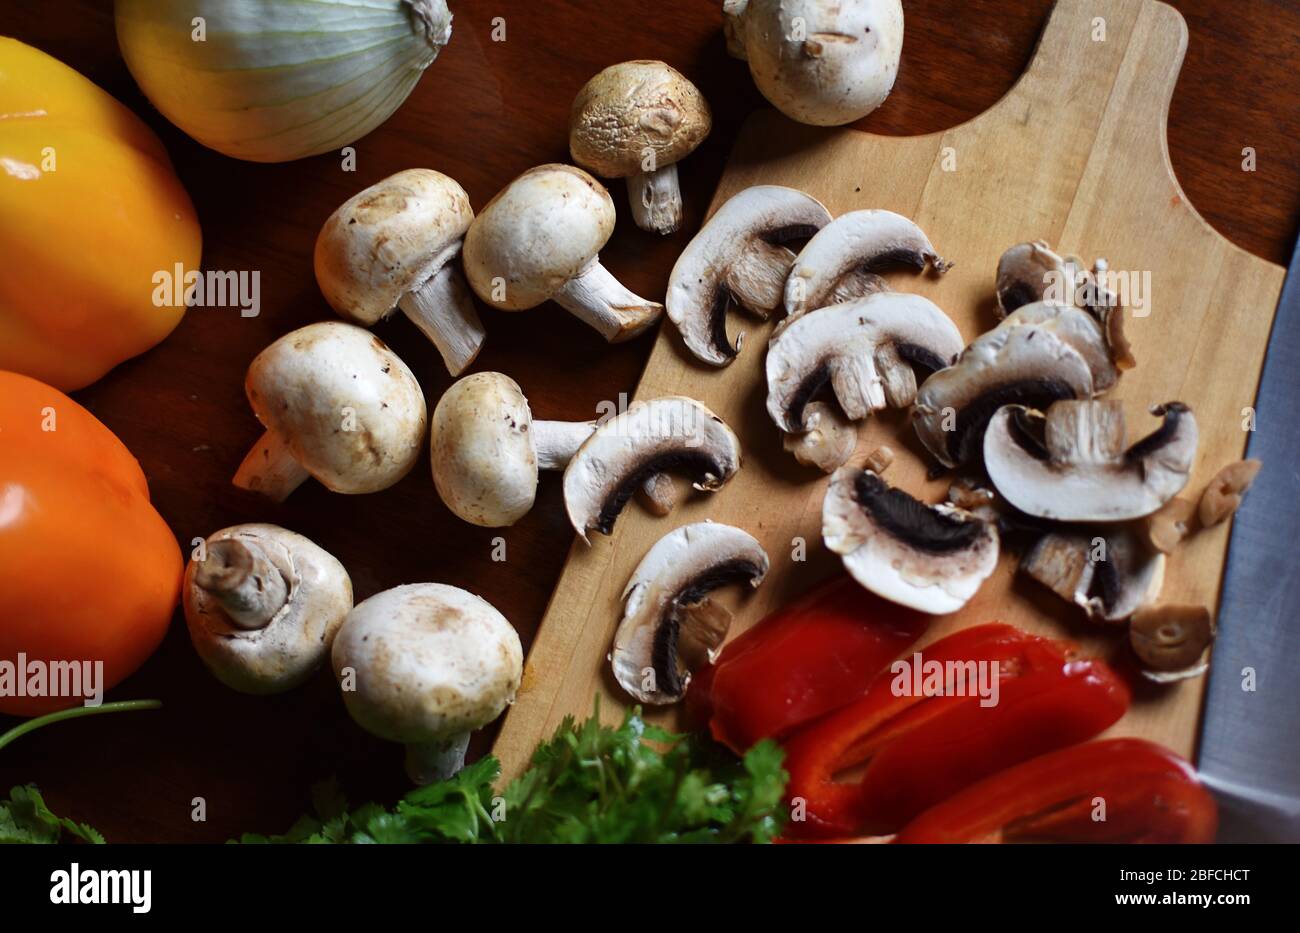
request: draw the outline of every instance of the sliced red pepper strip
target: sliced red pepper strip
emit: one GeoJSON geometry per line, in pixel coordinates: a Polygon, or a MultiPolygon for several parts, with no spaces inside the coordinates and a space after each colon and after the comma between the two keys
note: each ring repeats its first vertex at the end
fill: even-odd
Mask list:
{"type": "Polygon", "coordinates": [[[890,603],[866,591],[846,574],[820,585],[765,618],[725,647],[714,665],[693,675],[686,706],[699,722],[707,722],[714,738],[741,754],[762,738],[778,737],[815,718],[861,697],[875,676],[925,632],[929,617],[890,603]]]}
{"type": "Polygon", "coordinates": [[[987,778],[921,814],[899,833],[897,843],[1053,842],[1083,843],[1211,843],[1217,830],[1217,806],[1212,795],[1198,781],[1191,765],[1169,750],[1145,740],[1126,738],[1092,742],[1040,756],[987,778]],[[1095,819],[1104,803],[1104,819],[1095,819]]]}
{"type": "Polygon", "coordinates": [[[796,732],[785,741],[789,799],[803,818],[789,824],[792,836],[844,836],[895,832],[920,813],[968,785],[1013,764],[1092,737],[1120,718],[1131,700],[1127,686],[1102,661],[1076,658],[1074,645],[1030,635],[1008,625],[992,624],[966,629],[933,644],[919,654],[923,666],[937,662],[949,673],[938,682],[921,686],[937,695],[907,695],[901,688],[912,686],[910,672],[904,685],[894,668],[879,675],[863,697],[796,732]],[[972,681],[962,691],[953,676],[956,662],[973,672],[970,662],[998,665],[996,705],[986,706],[972,681]],[[836,775],[863,765],[857,780],[836,780],[836,775]]]}

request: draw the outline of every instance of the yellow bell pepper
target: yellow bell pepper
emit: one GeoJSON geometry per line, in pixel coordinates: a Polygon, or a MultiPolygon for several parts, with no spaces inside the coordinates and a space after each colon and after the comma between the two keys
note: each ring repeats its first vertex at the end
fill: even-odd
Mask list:
{"type": "Polygon", "coordinates": [[[177,263],[187,272],[199,269],[201,235],[193,205],[174,172],[162,143],[138,117],[99,87],[49,55],[13,39],[0,37],[0,369],[22,372],[63,390],[77,389],[95,381],[119,363],[156,345],[176,327],[185,311],[184,303],[155,304],[157,274],[174,275],[177,263]]]}

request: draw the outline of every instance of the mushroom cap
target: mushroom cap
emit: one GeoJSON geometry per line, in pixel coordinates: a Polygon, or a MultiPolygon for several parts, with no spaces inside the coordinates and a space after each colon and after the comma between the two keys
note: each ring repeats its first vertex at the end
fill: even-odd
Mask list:
{"type": "Polygon", "coordinates": [[[546,164],[522,173],[488,203],[471,225],[464,239],[463,260],[467,279],[481,299],[500,310],[527,310],[551,298],[593,261],[613,232],[617,212],[608,191],[586,171],[566,164],[546,164]],[[505,296],[494,296],[494,279],[504,280],[505,296]]]}
{"type": "Polygon", "coordinates": [[[573,161],[599,176],[619,178],[642,173],[648,156],[653,156],[654,169],[672,165],[692,153],[710,132],[713,117],[705,99],[693,83],[661,60],[635,60],[609,66],[590,79],[579,92],[571,108],[569,146],[573,161]]]}
{"type": "Polygon", "coordinates": [[[830,223],[832,218],[826,207],[807,193],[783,186],[759,185],[742,190],[721,205],[681,253],[671,273],[665,301],[666,311],[692,353],[703,361],[720,366],[730,363],[739,350],[740,340],[733,347],[726,334],[725,317],[728,304],[740,286],[759,284],[747,281],[767,270],[776,281],[771,309],[747,308],[761,317],[782,303],[784,284],[795,255],[789,254],[782,269],[766,269],[778,260],[774,254],[762,255],[788,241],[809,237],[830,223]]]}
{"type": "Polygon", "coordinates": [[[725,484],[741,466],[740,444],[735,434],[718,416],[697,400],[679,396],[670,396],[632,403],[625,411],[603,422],[579,448],[565,469],[563,483],[566,510],[574,528],[585,541],[592,528],[608,535],[627,500],[654,474],[679,471],[690,473],[696,490],[713,491],[725,484]]]}
{"type": "Polygon", "coordinates": [[[314,254],[315,276],[325,298],[337,313],[356,323],[370,325],[391,313],[403,295],[419,288],[455,256],[474,216],[467,193],[454,179],[429,169],[409,169],[392,175],[352,196],[328,217],[318,236],[314,254]]]}
{"type": "Polygon", "coordinates": [[[764,97],[788,117],[802,123],[825,126],[842,125],[865,116],[883,103],[892,89],[898,70],[904,34],[904,18],[900,0],[748,0],[739,24],[739,33],[754,82],[764,97]]]}
{"type": "Polygon", "coordinates": [[[510,526],[532,508],[538,483],[538,464],[529,405],[518,384],[500,372],[481,372],[462,378],[449,388],[435,407],[430,430],[431,465],[435,485],[445,504],[461,519],[485,527],[510,526]]]}
{"type": "Polygon", "coordinates": [[[984,438],[983,461],[991,480],[1006,500],[1020,511],[1036,517],[1069,522],[1113,522],[1141,518],[1153,514],[1181,491],[1190,477],[1198,442],[1197,422],[1188,407],[1175,402],[1151,410],[1164,418],[1164,425],[1125,450],[1126,434],[1122,404],[1112,400],[1062,400],[1051,405],[1046,416],[1014,404],[1000,408],[991,421],[984,438]]]}
{"type": "Polygon", "coordinates": [[[999,551],[999,537],[995,526],[972,514],[946,504],[929,506],[890,486],[873,472],[845,465],[834,473],[823,503],[823,537],[829,550],[842,556],[846,569],[863,587],[892,602],[930,614],[952,613],[964,606],[996,568],[999,551]]]}
{"type": "MultiPolygon", "coordinates": [[[[610,659],[617,682],[640,702],[655,704],[673,703],[683,696],[690,679],[690,670],[683,672],[678,646],[688,607],[704,600],[711,591],[733,582],[747,582],[752,589],[760,586],[770,562],[761,545],[748,533],[732,526],[706,521],[682,526],[658,539],[639,563],[623,592],[624,610],[614,641],[610,659]],[[654,672],[654,690],[645,689],[647,667],[654,672]]],[[[704,633],[711,651],[719,647],[726,631],[704,633]]]]}
{"type": "Polygon", "coordinates": [[[926,298],[910,293],[878,292],[854,301],[832,305],[785,320],[772,336],[765,364],[768,388],[767,409],[774,422],[786,433],[805,430],[803,415],[806,404],[827,381],[849,420],[859,420],[888,406],[899,382],[910,380],[910,391],[891,401],[901,405],[911,404],[916,394],[913,364],[932,372],[951,365],[964,346],[960,332],[943,311],[926,298]]]}
{"type": "Polygon", "coordinates": [[[908,218],[888,210],[868,209],[843,213],[817,232],[798,255],[785,285],[784,304],[787,315],[792,316],[838,302],[850,300],[884,288],[885,284],[877,273],[898,263],[922,270],[929,263],[940,273],[951,267],[938,254],[921,228],[908,218]]]}
{"type": "Polygon", "coordinates": [[[184,612],[191,639],[202,661],[220,681],[235,690],[255,695],[281,692],[301,684],[325,660],[335,636],[353,605],[352,583],[342,564],[332,555],[302,535],[272,524],[253,523],[228,527],[208,536],[208,543],[232,539],[257,547],[284,579],[288,595],[285,605],[263,628],[249,629],[233,623],[217,598],[194,582],[200,564],[192,560],[186,568],[183,589],[184,612]]]}
{"type": "Polygon", "coordinates": [[[447,585],[427,583],[400,586],[369,597],[353,609],[333,642],[332,659],[334,674],[342,681],[346,667],[355,671],[355,689],[342,692],[345,704],[352,718],[370,733],[390,741],[413,744],[443,741],[479,728],[496,719],[514,699],[522,676],[523,651],[516,631],[490,603],[462,589],[447,585]]]}
{"type": "Polygon", "coordinates": [[[366,493],[385,489],[402,479],[416,463],[424,436],[427,414],[423,393],[413,373],[393,351],[371,332],[347,323],[332,321],[313,324],[288,333],[263,350],[251,363],[245,382],[246,395],[261,424],[286,440],[299,463],[327,488],[340,493],[366,493]]]}

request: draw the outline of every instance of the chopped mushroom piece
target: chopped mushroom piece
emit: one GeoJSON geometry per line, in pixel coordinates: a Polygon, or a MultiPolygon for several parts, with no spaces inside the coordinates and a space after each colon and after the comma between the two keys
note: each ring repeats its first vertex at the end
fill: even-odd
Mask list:
{"type": "Polygon", "coordinates": [[[244,459],[232,483],[281,502],[311,475],[333,492],[352,494],[376,492],[392,486],[410,472],[418,457],[426,429],[427,412],[423,393],[413,373],[387,345],[367,330],[341,322],[319,322],[288,333],[261,352],[250,365],[244,385],[249,402],[266,432],[244,459]]]}
{"type": "Polygon", "coordinates": [[[894,462],[895,456],[893,449],[886,445],[882,445],[871,452],[864,463],[866,469],[879,475],[884,473],[894,462]]]}
{"type": "Polygon", "coordinates": [[[623,593],[624,612],[614,639],[611,661],[616,681],[637,701],[656,705],[676,702],[684,696],[691,672],[688,656],[711,662],[726,635],[730,614],[706,600],[709,593],[729,583],[746,582],[754,589],[761,583],[769,568],[768,556],[754,538],[743,530],[724,524],[703,522],[683,526],[662,537],[646,554],[634,572],[623,593]]]}
{"type": "Polygon", "coordinates": [[[1189,533],[1192,520],[1196,513],[1196,505],[1183,497],[1173,497],[1161,508],[1147,517],[1146,526],[1148,541],[1156,550],[1166,554],[1171,553],[1189,533]]]}
{"type": "Polygon", "coordinates": [[[1130,644],[1143,665],[1143,674],[1147,679],[1160,683],[1169,683],[1201,675],[1209,668],[1205,654],[1216,634],[1213,620],[1209,610],[1202,606],[1186,605],[1160,605],[1142,609],[1135,613],[1130,623],[1130,644]]]}
{"type": "Polygon", "coordinates": [[[1126,432],[1122,403],[1114,400],[1064,400],[1055,402],[1045,415],[1023,406],[1011,405],[1000,408],[991,421],[984,438],[984,465],[997,490],[1012,506],[1032,516],[1060,521],[1110,522],[1141,518],[1157,511],[1187,484],[1198,444],[1197,422],[1188,407],[1175,401],[1151,410],[1165,420],[1159,428],[1125,450],[1126,432]]]}
{"type": "Polygon", "coordinates": [[[953,265],[939,256],[922,230],[908,218],[887,210],[859,210],[840,215],[814,235],[797,257],[785,285],[784,305],[787,315],[793,316],[828,305],[860,298],[887,287],[881,273],[896,265],[910,266],[921,272],[928,266],[941,275],[953,265]]]}
{"type": "Polygon", "coordinates": [[[863,587],[893,602],[931,614],[944,614],[957,611],[971,598],[996,567],[1000,542],[996,528],[978,517],[949,505],[925,505],[900,489],[892,488],[874,472],[844,466],[834,474],[823,504],[823,536],[828,549],[842,556],[846,569],[863,587]]]}
{"type": "Polygon", "coordinates": [[[673,477],[663,472],[652,476],[645,480],[638,492],[639,499],[646,508],[654,514],[661,517],[669,514],[675,507],[677,500],[677,492],[673,477]]]}
{"type": "Polygon", "coordinates": [[[678,258],[670,276],[666,300],[667,315],[680,332],[687,347],[698,359],[716,366],[728,365],[741,349],[744,333],[737,336],[734,347],[726,331],[726,313],[732,302],[764,321],[782,302],[787,278],[796,254],[783,244],[810,237],[831,222],[831,215],[821,203],[805,193],[786,187],[765,185],[747,188],[726,201],[699,231],[678,258]]]}
{"type": "Polygon", "coordinates": [[[414,783],[426,784],[449,777],[462,769],[470,733],[495,720],[514,699],[522,678],[523,651],[515,629],[492,605],[474,594],[452,586],[428,583],[399,586],[371,597],[352,609],[334,641],[331,660],[349,715],[370,734],[407,746],[407,771],[414,783]]]}
{"type": "Polygon", "coordinates": [[[536,497],[539,470],[564,470],[573,454],[596,428],[595,422],[567,422],[535,420],[519,385],[503,373],[481,372],[462,378],[449,388],[435,408],[430,431],[431,468],[435,485],[444,503],[462,520],[484,527],[512,526],[530,510],[536,497]]]}
{"type": "Polygon", "coordinates": [[[1019,403],[1042,411],[1059,399],[1092,397],[1093,381],[1087,361],[1066,342],[1037,326],[1026,325],[990,332],[967,347],[952,366],[934,373],[920,387],[912,414],[913,425],[921,441],[940,463],[950,467],[978,462],[982,455],[984,434],[990,419],[1001,406],[1019,403]]]}
{"type": "Polygon", "coordinates": [[[627,501],[653,476],[667,472],[683,472],[691,476],[694,488],[712,492],[727,482],[740,467],[740,445],[735,433],[715,414],[699,402],[686,397],[670,396],[631,404],[627,410],[605,421],[578,449],[567,466],[563,480],[566,509],[572,525],[585,542],[591,529],[608,535],[627,501]]]}
{"type": "Polygon", "coordinates": [[[1067,529],[1044,534],[1021,561],[1019,568],[1063,598],[1080,606],[1092,620],[1120,623],[1158,598],[1162,587],[1166,562],[1165,555],[1153,550],[1128,524],[1087,530],[1067,529]]]}
{"type": "Polygon", "coordinates": [[[410,169],[386,178],[351,197],[327,219],[315,243],[314,262],[316,278],[326,301],[341,315],[356,324],[370,326],[400,308],[436,346],[450,374],[458,375],[475,360],[486,336],[458,260],[464,236],[474,217],[467,194],[452,178],[430,169],[410,169]]]}
{"type": "Polygon", "coordinates": [[[1235,462],[1224,467],[1211,481],[1202,495],[1199,506],[1199,517],[1203,527],[1213,527],[1233,515],[1240,506],[1244,495],[1251,485],[1262,465],[1262,461],[1252,459],[1235,462]]]}
{"type": "Polygon", "coordinates": [[[767,408],[771,418],[784,432],[795,433],[805,430],[804,407],[827,382],[848,419],[858,421],[887,406],[906,407],[916,399],[917,383],[914,367],[930,372],[949,366],[963,347],[960,332],[942,310],[920,295],[881,291],[855,301],[825,307],[785,321],[771,338],[766,364],[768,387],[767,408]]]}
{"type": "Polygon", "coordinates": [[[692,153],[710,132],[713,117],[706,101],[695,85],[663,61],[637,60],[609,66],[593,77],[579,92],[571,109],[569,147],[575,163],[603,178],[626,178],[634,220],[639,228],[661,234],[673,233],[681,225],[682,205],[676,163],[692,153]]]}
{"type": "Polygon", "coordinates": [[[600,263],[598,254],[613,233],[616,213],[611,197],[595,178],[575,166],[548,164],[528,170],[497,194],[472,223],[465,236],[463,258],[466,276],[475,293],[489,305],[503,311],[524,311],[551,299],[598,331],[608,342],[622,342],[640,334],[658,322],[664,307],[631,293],[600,263]]]}
{"type": "Polygon", "coordinates": [[[899,0],[723,0],[724,26],[729,54],[748,62],[753,80],[764,97],[788,117],[802,123],[824,126],[848,124],[872,112],[886,100],[897,76],[904,34],[903,8],[899,0]]]}
{"type": "Polygon", "coordinates": [[[1087,312],[1074,307],[1046,302],[1037,302],[1019,307],[1004,319],[995,329],[980,336],[973,342],[996,339],[993,335],[1018,327],[1033,326],[1058,338],[1080,353],[1088,363],[1092,377],[1094,394],[1100,394],[1112,388],[1118,383],[1121,374],[1101,325],[1087,312]]]}
{"type": "Polygon", "coordinates": [[[271,524],[245,524],[222,529],[205,539],[205,559],[189,562],[183,586],[185,616],[193,645],[206,666],[222,683],[242,693],[259,694],[279,693],[301,684],[326,659],[336,633],[354,604],[350,576],[337,559],[305,537],[271,524]]]}
{"type": "Polygon", "coordinates": [[[828,474],[832,473],[850,459],[856,447],[857,431],[854,423],[843,417],[835,407],[823,401],[814,401],[805,406],[803,420],[806,431],[785,434],[783,444],[785,451],[792,453],[800,464],[817,468],[828,474]]]}

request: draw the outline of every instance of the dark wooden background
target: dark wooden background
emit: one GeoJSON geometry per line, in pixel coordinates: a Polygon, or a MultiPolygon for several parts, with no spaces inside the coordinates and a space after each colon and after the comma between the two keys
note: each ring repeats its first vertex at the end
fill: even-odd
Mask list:
{"type": "MultiPolygon", "coordinates": [[[[620,225],[602,257],[609,268],[638,293],[661,298],[672,262],[700,221],[740,123],[763,102],[742,64],[725,56],[719,0],[453,0],[454,38],[395,117],[357,144],[357,172],[345,173],[335,155],[275,166],[238,162],[201,148],[163,120],[139,93],[119,56],[107,0],[48,0],[0,6],[0,32],[29,42],[75,67],[141,114],[161,134],[200,213],[206,268],[261,271],[262,316],[243,320],[236,309],[192,311],[168,341],[77,395],[140,458],[156,505],[183,543],[235,522],[265,520],[305,533],[337,555],[351,572],[358,600],[404,582],[439,581],[471,589],[493,602],[530,642],[572,539],[556,478],[544,482],[533,513],[507,531],[508,562],[490,561],[492,532],[460,523],[440,504],[424,461],[398,487],[367,497],[336,496],[311,481],[281,508],[230,487],[229,478],[260,430],[242,394],[243,371],[259,349],[291,329],[331,315],[312,278],[311,250],[321,222],[345,197],[395,171],[414,166],[434,167],[460,180],[478,208],[516,174],[538,163],[567,160],[567,111],[577,89],[601,67],[630,58],[663,58],[697,82],[715,110],[714,134],[681,168],[686,204],[685,229],[661,240],[630,225],[622,183],[613,183],[620,225]],[[491,42],[491,18],[506,16],[506,42],[491,42]]],[[[161,697],[164,710],[95,718],[55,726],[23,738],[1,754],[0,789],[36,781],[58,812],[93,823],[113,841],[221,841],[246,830],[283,831],[308,805],[309,784],[336,773],[353,801],[392,800],[404,790],[400,749],[367,737],[347,717],[328,672],[288,696],[247,698],[219,686],[194,656],[179,612],[161,649],[140,671],[110,693],[110,699],[161,697]],[[190,820],[195,797],[206,800],[207,822],[190,820]]],[[[1190,27],[1190,47],[1169,117],[1169,146],[1175,171],[1193,204],[1225,235],[1256,254],[1283,264],[1290,256],[1300,205],[1300,9],[1295,0],[1176,0],[1190,27]],[[1258,152],[1258,172],[1242,172],[1242,149],[1258,152]]],[[[1052,0],[904,0],[907,39],[894,95],[860,128],[900,136],[938,131],[982,113],[1011,87],[1029,60],[1052,0]]],[[[523,314],[482,313],[490,335],[476,368],[507,371],[524,387],[539,418],[593,418],[597,402],[633,391],[652,340],[614,347],[550,304],[523,314]]],[[[377,330],[413,368],[432,405],[450,382],[432,347],[400,316],[377,330]]]]}

